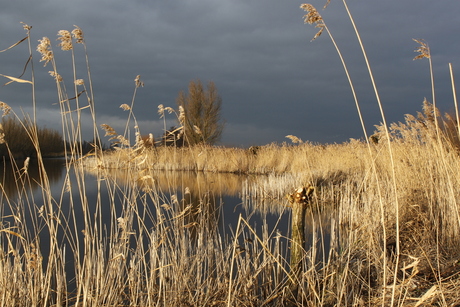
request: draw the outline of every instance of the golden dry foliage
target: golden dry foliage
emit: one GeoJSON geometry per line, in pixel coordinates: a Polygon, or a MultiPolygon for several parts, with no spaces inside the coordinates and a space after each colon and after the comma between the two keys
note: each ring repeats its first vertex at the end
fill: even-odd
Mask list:
{"type": "MultiPolygon", "coordinates": [[[[61,189],[52,189],[49,182],[53,179],[43,166],[44,162],[40,155],[36,171],[29,162],[8,164],[12,171],[5,178],[14,188],[17,198],[10,197],[3,188],[0,223],[0,296],[5,306],[308,306],[457,306],[460,302],[460,246],[460,163],[458,147],[458,124],[447,116],[441,118],[435,106],[425,101],[422,113],[407,115],[404,122],[377,127],[376,142],[369,144],[364,140],[351,140],[342,144],[313,144],[291,135],[287,136],[296,144],[269,144],[248,149],[219,147],[200,144],[183,148],[162,146],[155,149],[147,148],[136,122],[134,128],[136,139],[132,146],[127,133],[121,136],[109,125],[102,126],[108,137],[122,145],[121,149],[81,158],[81,124],[68,116],[84,111],[68,103],[72,96],[78,104],[79,93],[68,94],[57,71],[49,39],[44,37],[37,48],[46,64],[51,62],[57,84],[64,135],[71,146],[66,153],[65,178],[61,189]],[[278,230],[282,215],[291,208],[286,196],[295,186],[314,186],[306,213],[306,231],[314,244],[304,246],[301,274],[292,274],[289,264],[290,234],[278,230]],[[223,195],[241,193],[244,200],[242,206],[248,216],[240,215],[237,225],[229,230],[223,219],[223,195]],[[262,229],[251,225],[250,216],[262,213],[262,229]],[[87,187],[96,182],[97,198],[90,198],[87,187]],[[281,218],[272,225],[268,213],[281,218]],[[291,295],[293,283],[298,285],[296,296],[291,295]],[[97,178],[87,182],[89,170],[97,178]],[[31,198],[32,184],[39,189],[31,198]]],[[[189,108],[188,99],[204,98],[220,103],[215,88],[206,93],[198,82],[193,82],[187,95],[179,95],[178,121],[180,133],[194,133],[196,144],[208,139],[208,131],[219,131],[219,127],[210,129],[190,119],[202,118],[201,106],[189,108]]],[[[77,27],[71,32],[59,31],[60,47],[66,50],[73,48],[69,35],[84,45],[83,32],[77,27]]],[[[315,38],[326,29],[322,18],[312,5],[301,5],[307,12],[304,19],[320,28],[315,38]]],[[[419,57],[429,57],[429,46],[420,40],[419,57]]],[[[159,105],[158,112],[164,120],[165,112],[176,113],[173,109],[159,105]]],[[[133,117],[134,96],[131,105],[121,105],[133,117]]],[[[3,126],[0,142],[8,142],[6,130],[3,126]]],[[[144,85],[138,75],[135,79],[136,90],[144,85]]],[[[6,113],[10,111],[8,104],[0,103],[0,108],[6,113]]],[[[70,88],[82,82],[75,78],[70,88]]],[[[88,95],[89,104],[94,104],[93,97],[88,95]]],[[[95,128],[95,143],[100,141],[95,128]]],[[[38,135],[33,142],[42,143],[38,135]]]]}
{"type": "MultiPolygon", "coordinates": [[[[333,250],[330,255],[335,255],[319,272],[306,264],[305,276],[311,292],[322,292],[323,298],[318,300],[306,293],[300,294],[307,301],[314,305],[345,303],[349,297],[364,304],[381,304],[382,298],[388,305],[393,297],[407,293],[412,299],[402,299],[401,307],[414,302],[429,304],[437,302],[445,295],[450,302],[455,302],[454,291],[459,289],[460,283],[455,276],[460,274],[457,256],[460,252],[457,239],[460,235],[460,204],[458,200],[460,181],[460,161],[456,147],[445,137],[437,137],[434,117],[440,114],[425,100],[422,111],[413,116],[408,114],[404,123],[394,123],[389,128],[393,154],[398,158],[392,164],[385,141],[372,144],[370,153],[367,142],[353,139],[346,143],[325,145],[303,142],[298,145],[272,144],[249,149],[206,146],[194,146],[187,148],[160,147],[155,153],[130,160],[132,164],[124,164],[128,168],[137,168],[139,174],[154,174],[156,170],[187,170],[205,174],[209,172],[216,173],[265,174],[265,176],[249,176],[243,187],[243,194],[257,205],[257,210],[279,214],[285,210],[280,204],[282,197],[298,184],[311,184],[316,187],[310,214],[326,214],[328,218],[320,218],[321,223],[335,229],[340,235],[335,241],[344,251],[333,250]],[[399,259],[395,257],[395,239],[399,237],[400,251],[399,259]],[[384,286],[395,281],[394,291],[384,286]],[[397,208],[400,227],[395,228],[397,208]],[[395,192],[392,176],[394,170],[396,181],[395,192]],[[398,203],[394,203],[394,195],[398,195],[398,203]],[[382,222],[387,231],[382,232],[382,222]],[[141,165],[135,163],[142,160],[141,165]]],[[[386,135],[383,128],[379,126],[375,135],[382,140],[386,135]]],[[[117,161],[129,161],[117,155],[117,161]]],[[[106,159],[107,164],[112,159],[110,155],[106,159]]],[[[292,140],[297,141],[297,137],[289,136],[292,140]]]]}
{"type": "Polygon", "coordinates": [[[61,42],[57,45],[62,48],[60,49],[64,51],[72,50],[73,48],[72,41],[72,37],[70,32],[66,30],[60,30],[58,33],[58,40],[61,42]]]}
{"type": "Polygon", "coordinates": [[[414,60],[425,58],[431,58],[430,49],[428,45],[425,41],[417,39],[412,39],[416,42],[419,43],[420,46],[413,52],[417,52],[420,54],[415,57],[414,56],[414,60]]]}
{"type": "Polygon", "coordinates": [[[44,67],[45,66],[54,58],[53,50],[52,52],[51,48],[51,43],[49,39],[50,38],[44,37],[40,40],[39,39],[40,44],[37,46],[37,50],[42,56],[40,62],[45,61],[44,67]]]}
{"type": "Polygon", "coordinates": [[[320,29],[319,30],[315,35],[312,40],[312,41],[319,37],[323,32],[325,28],[325,25],[323,19],[314,6],[310,4],[303,4],[299,7],[308,13],[307,14],[303,16],[304,20],[304,23],[309,24],[315,24],[315,27],[320,29]]]}

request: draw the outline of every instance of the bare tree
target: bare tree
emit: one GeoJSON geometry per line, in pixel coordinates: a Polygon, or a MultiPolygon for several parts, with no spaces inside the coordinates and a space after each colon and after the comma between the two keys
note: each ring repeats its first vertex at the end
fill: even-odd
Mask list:
{"type": "Polygon", "coordinates": [[[186,144],[192,145],[201,143],[208,144],[214,144],[219,141],[225,125],[221,119],[221,111],[222,99],[218,94],[216,86],[212,81],[208,82],[206,90],[204,89],[200,80],[190,81],[187,96],[182,90],[179,94],[177,101],[178,106],[183,107],[184,116],[183,125],[186,144]]]}

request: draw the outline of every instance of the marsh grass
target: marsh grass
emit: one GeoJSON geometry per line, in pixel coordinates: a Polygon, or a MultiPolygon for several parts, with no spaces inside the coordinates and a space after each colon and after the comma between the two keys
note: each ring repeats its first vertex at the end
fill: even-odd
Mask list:
{"type": "MultiPolygon", "coordinates": [[[[73,70],[69,82],[60,75],[49,38],[41,38],[38,50],[45,65],[51,65],[51,75],[55,80],[64,141],[73,145],[66,152],[64,184],[58,192],[52,190],[36,132],[31,130],[29,136],[37,152],[38,175],[30,173],[28,161],[8,161],[16,187],[14,197],[2,184],[0,232],[0,305],[5,306],[311,306],[420,306],[427,305],[452,306],[459,303],[458,294],[460,283],[459,248],[460,222],[458,205],[460,162],[458,151],[458,126],[455,120],[440,116],[435,103],[423,102],[423,111],[414,116],[407,115],[404,122],[378,126],[375,136],[376,144],[371,143],[364,128],[365,140],[354,140],[341,144],[312,144],[290,136],[297,144],[274,144],[246,149],[198,145],[191,147],[145,146],[133,111],[137,92],[143,86],[139,76],[135,78],[133,100],[121,107],[129,113],[124,131],[121,135],[106,123],[103,127],[107,136],[118,143],[116,150],[105,152],[95,143],[95,152],[82,158],[81,118],[86,113],[94,119],[94,140],[100,140],[96,123],[88,57],[83,32],[77,27],[72,31],[59,31],[60,47],[67,53],[73,70]],[[291,209],[285,195],[300,185],[315,185],[315,193],[307,212],[310,244],[306,245],[301,276],[292,274],[289,264],[290,235],[277,229],[282,216],[291,209]],[[223,206],[220,200],[224,191],[234,193],[241,191],[246,215],[241,215],[233,228],[222,227],[223,206]],[[271,226],[264,218],[259,226],[250,220],[255,211],[277,215],[281,218],[271,226]],[[88,172],[96,177],[97,199],[91,200],[88,194],[88,172]],[[75,62],[77,56],[83,56],[86,63],[84,76],[78,75],[75,62]],[[222,181],[207,178],[207,173],[222,173],[222,181]],[[186,177],[192,173],[201,177],[192,184],[186,177]],[[223,177],[241,175],[242,182],[223,177]],[[31,193],[38,185],[40,193],[31,193]]],[[[31,80],[4,75],[11,81],[34,87],[34,67],[30,66],[31,80]]],[[[162,106],[159,111],[165,123],[165,111],[176,114],[181,124],[183,112],[162,106]]],[[[6,52],[31,38],[31,28],[24,25],[28,37],[1,51],[6,52]]],[[[332,37],[323,20],[316,12],[311,17],[332,37]]],[[[12,110],[3,101],[1,107],[4,112],[12,110]]],[[[34,59],[29,45],[31,64],[34,59]]]]}
{"type": "MultiPolygon", "coordinates": [[[[142,166],[150,164],[151,155],[158,157],[159,152],[144,147],[137,126],[131,128],[130,121],[136,123],[133,109],[136,92],[143,84],[137,76],[131,105],[122,105],[129,113],[124,135],[119,135],[107,125],[105,129],[120,142],[120,149],[114,156],[124,171],[122,182],[105,165],[105,153],[96,145],[94,153],[89,157],[95,159],[98,197],[90,199],[88,193],[88,177],[81,161],[82,153],[81,117],[87,112],[95,119],[91,86],[86,88],[85,83],[92,85],[88,61],[85,76],[81,78],[76,69],[77,45],[83,44],[83,55],[87,59],[86,48],[81,30],[77,27],[72,31],[59,31],[60,48],[68,53],[73,69],[69,83],[59,72],[49,38],[42,38],[37,49],[41,55],[41,61],[51,66],[50,74],[56,82],[57,98],[61,113],[63,141],[72,144],[66,151],[64,182],[59,192],[53,189],[40,150],[37,134],[33,131],[28,135],[37,150],[38,175],[29,171],[28,158],[24,162],[13,160],[4,162],[12,167],[10,180],[16,183],[16,194],[9,193],[2,184],[2,199],[0,231],[0,305],[5,306],[175,306],[263,305],[265,301],[275,302],[280,300],[278,293],[288,278],[288,267],[285,260],[286,244],[282,244],[283,237],[277,236],[264,225],[264,232],[256,231],[248,220],[241,216],[237,230],[221,231],[222,209],[218,195],[209,190],[206,182],[177,189],[176,179],[172,178],[167,187],[157,185],[159,178],[147,173],[138,173],[142,166]],[[130,147],[130,129],[135,131],[135,145],[130,147]],[[38,187],[39,193],[33,193],[33,189],[38,187]]],[[[205,155],[202,160],[188,160],[185,169],[205,168],[210,157],[205,155]]],[[[172,149],[173,160],[162,160],[167,169],[186,156],[179,149],[172,149]]],[[[235,151],[231,157],[233,170],[237,172],[242,158],[235,151]]],[[[196,148],[195,157],[200,157],[207,148],[196,148]]],[[[2,110],[12,111],[6,103],[2,103],[2,110]]],[[[11,81],[20,82],[26,79],[10,77],[11,81]]],[[[31,81],[23,82],[34,87],[34,73],[31,81]]],[[[234,191],[234,187],[220,187],[234,191]]],[[[31,28],[27,27],[28,41],[31,28]]],[[[8,149],[8,140],[2,139],[8,149]]],[[[94,128],[95,140],[99,136],[94,128]]],[[[216,161],[213,170],[218,171],[216,161]]],[[[11,47],[16,48],[20,42],[11,47]]]]}
{"type": "MultiPolygon", "coordinates": [[[[404,305],[456,302],[459,251],[458,247],[459,221],[457,199],[458,174],[460,167],[456,142],[451,141],[452,130],[450,117],[442,117],[432,104],[424,100],[421,113],[406,116],[404,122],[390,124],[388,132],[395,161],[390,160],[387,142],[387,134],[382,126],[377,126],[375,136],[379,143],[369,145],[366,141],[354,140],[341,144],[317,145],[298,141],[296,145],[272,144],[250,149],[199,146],[190,148],[159,147],[139,155],[138,161],[152,161],[136,165],[138,174],[154,174],[162,169],[205,175],[214,172],[244,174],[242,196],[245,206],[255,207],[259,210],[282,216],[290,208],[284,196],[296,186],[309,183],[317,187],[309,213],[311,243],[305,252],[304,280],[296,281],[303,286],[300,296],[295,298],[295,304],[309,304],[314,306],[342,304],[358,306],[370,304],[385,304],[404,305]],[[437,133],[434,117],[438,117],[440,138],[437,133]],[[399,240],[399,258],[397,254],[396,240],[399,240]],[[399,205],[398,218],[394,208],[399,205]],[[379,214],[382,202],[385,210],[379,214]],[[398,219],[400,228],[394,227],[398,219]],[[393,202],[396,194],[399,203],[393,202]]],[[[289,287],[281,286],[268,297],[290,298],[289,287]]],[[[93,168],[113,173],[109,164],[93,168]]],[[[115,156],[131,152],[114,151],[115,156]]],[[[283,257],[285,262],[290,256],[284,252],[283,257]]],[[[105,162],[111,161],[109,153],[105,162]]],[[[283,276],[289,280],[289,273],[283,276]]]]}

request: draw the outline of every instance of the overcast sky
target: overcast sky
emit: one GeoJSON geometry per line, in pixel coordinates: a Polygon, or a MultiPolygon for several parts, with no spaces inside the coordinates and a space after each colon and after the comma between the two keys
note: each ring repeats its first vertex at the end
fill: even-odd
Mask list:
{"type": "MultiPolygon", "coordinates": [[[[40,56],[35,50],[39,39],[46,35],[52,41],[59,73],[66,77],[71,72],[70,53],[62,51],[57,47],[56,35],[59,30],[73,30],[75,24],[84,31],[91,68],[98,124],[108,124],[122,134],[128,113],[119,108],[122,103],[131,104],[134,88],[134,78],[139,75],[146,86],[138,89],[133,110],[143,134],[162,135],[163,123],[156,112],[159,104],[176,108],[176,96],[194,79],[215,82],[223,101],[222,115],[226,122],[221,144],[235,146],[248,146],[287,141],[286,135],[294,135],[306,141],[326,143],[342,142],[363,136],[354,101],[343,68],[329,37],[326,33],[311,43],[317,29],[303,23],[304,13],[299,7],[305,1],[283,0],[133,0],[129,1],[113,0],[0,0],[0,51],[26,36],[20,21],[34,27],[31,32],[37,81],[37,100],[39,125],[60,129],[60,117],[54,80],[46,73],[51,69],[38,62],[40,56]]],[[[456,0],[349,0],[348,4],[358,27],[372,67],[388,122],[401,121],[405,114],[418,112],[425,96],[431,101],[429,64],[426,59],[413,61],[418,47],[413,38],[424,39],[430,46],[434,68],[438,106],[443,111],[452,111],[454,107],[447,63],[452,63],[456,74],[460,76],[460,17],[460,2],[456,0]]],[[[325,0],[310,1],[320,12],[343,53],[355,85],[369,133],[382,120],[360,49],[342,2],[333,0],[326,10],[322,10],[325,0]]],[[[19,114],[31,111],[30,85],[14,83],[0,88],[0,100],[8,104],[19,114]]],[[[28,56],[27,43],[0,54],[0,75],[20,76],[28,56]]],[[[76,49],[79,78],[86,79],[81,44],[76,49]]],[[[89,117],[84,119],[85,135],[91,139],[89,117]]],[[[168,126],[175,124],[173,115],[168,115],[168,126]]],[[[71,78],[66,78],[66,87],[72,89],[71,78]]],[[[30,69],[22,78],[30,79],[30,69]]],[[[0,76],[2,85],[9,80],[0,76]]]]}

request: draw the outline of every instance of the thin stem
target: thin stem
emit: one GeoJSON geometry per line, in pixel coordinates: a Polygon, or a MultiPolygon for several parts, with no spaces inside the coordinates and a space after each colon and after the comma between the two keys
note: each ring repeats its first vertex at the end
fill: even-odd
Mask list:
{"type": "Polygon", "coordinates": [[[450,76],[451,80],[451,84],[453,96],[454,103],[456,115],[456,124],[458,131],[458,138],[460,138],[460,127],[459,122],[460,124],[459,112],[457,98],[456,92],[455,83],[452,65],[453,64],[449,63],[450,76]]]}
{"type": "Polygon", "coordinates": [[[75,57],[74,48],[72,48],[71,51],[72,64],[73,76],[73,82],[75,97],[76,106],[77,118],[77,125],[75,139],[77,145],[78,143],[78,154],[81,155],[83,154],[82,142],[81,129],[81,112],[79,98],[77,86],[76,81],[77,80],[76,69],[75,57]]]}
{"type": "MultiPolygon", "coordinates": [[[[89,98],[89,102],[93,123],[93,138],[95,142],[100,140],[100,136],[98,130],[96,119],[96,113],[94,101],[95,101],[93,89],[93,85],[92,80],[91,73],[87,48],[85,41],[83,39],[83,43],[85,54],[86,63],[88,79],[90,92],[89,98]]],[[[100,149],[96,147],[95,149],[97,155],[97,150],[100,149]]],[[[99,153],[102,154],[102,149],[101,147],[99,153]]]]}
{"type": "MultiPolygon", "coordinates": [[[[354,29],[362,51],[366,64],[373,87],[380,111],[385,131],[391,164],[392,172],[393,184],[393,188],[395,193],[395,197],[394,201],[395,203],[396,225],[396,259],[395,270],[397,269],[399,260],[400,248],[399,213],[399,203],[397,193],[397,186],[396,179],[395,166],[389,131],[380,97],[375,81],[371,67],[364,47],[358,30],[345,0],[342,1],[352,24],[354,29]]],[[[382,212],[382,224],[384,230],[385,228],[384,216],[382,212]]],[[[386,265],[383,272],[384,276],[383,283],[386,279],[386,265]]],[[[392,300],[392,306],[395,294],[394,296],[395,287],[393,287],[392,300]]],[[[397,274],[394,274],[394,285],[396,282],[397,274]]],[[[386,253],[386,243],[384,243],[384,248],[386,253]]],[[[384,236],[384,242],[387,240],[384,236]]],[[[384,204],[381,204],[382,209],[384,204]]],[[[385,256],[384,261],[385,263],[385,256]]]]}
{"type": "Polygon", "coordinates": [[[143,86],[143,83],[139,80],[140,76],[137,76],[135,80],[135,87],[131,103],[129,110],[129,114],[125,128],[124,135],[123,135],[128,141],[130,138],[128,134],[129,134],[129,124],[132,116],[136,126],[137,126],[137,122],[135,116],[134,118],[133,108],[137,92],[137,89],[141,86],[143,86]]]}
{"type": "Polygon", "coordinates": [[[364,121],[360,107],[356,93],[355,88],[350,75],[345,61],[340,50],[337,45],[335,40],[329,30],[327,26],[324,24],[325,29],[327,32],[336,50],[341,61],[351,89],[355,103],[360,121],[366,141],[369,142],[369,140],[364,121]]]}
{"type": "Polygon", "coordinates": [[[36,101],[35,82],[35,74],[33,58],[33,54],[32,49],[31,42],[30,29],[32,28],[26,25],[27,34],[28,40],[29,58],[31,66],[31,71],[32,91],[32,97],[33,117],[33,122],[35,126],[36,124],[36,101]]]}
{"type": "Polygon", "coordinates": [[[430,56],[428,58],[430,70],[431,87],[432,93],[432,101],[434,112],[434,117],[436,133],[438,140],[440,141],[439,125],[437,115],[437,108],[436,104],[435,87],[434,78],[433,67],[431,57],[431,53],[430,56]]]}

